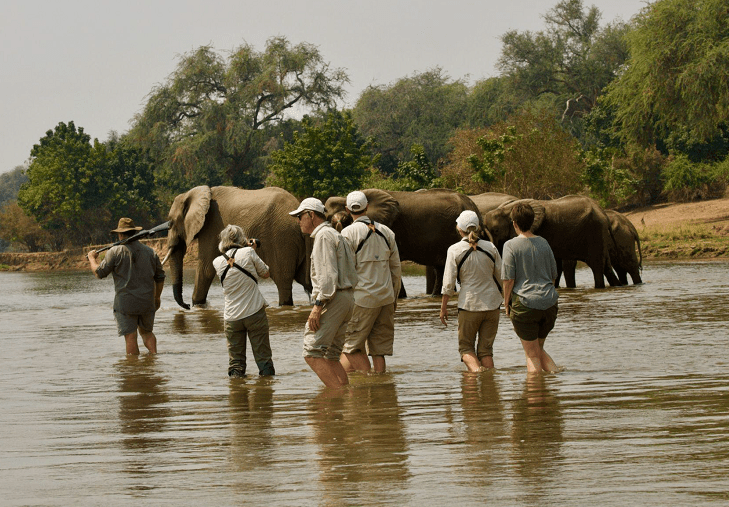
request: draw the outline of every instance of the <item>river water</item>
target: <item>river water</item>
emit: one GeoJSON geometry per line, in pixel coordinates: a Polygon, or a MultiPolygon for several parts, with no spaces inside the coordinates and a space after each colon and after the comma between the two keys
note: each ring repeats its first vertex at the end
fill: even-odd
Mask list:
{"type": "MultiPolygon", "coordinates": [[[[503,314],[495,347],[496,371],[469,375],[458,360],[455,324],[445,329],[438,320],[439,299],[422,296],[426,280],[408,276],[404,282],[412,297],[400,303],[396,320],[396,348],[385,375],[352,375],[350,388],[337,396],[323,387],[301,358],[302,329],[310,307],[302,289],[295,287],[296,308],[268,308],[277,377],[258,378],[249,349],[249,369],[255,374],[239,381],[226,378],[227,351],[222,329],[222,292],[216,280],[211,290],[209,307],[185,311],[177,307],[167,286],[156,322],[159,354],[126,358],[112,318],[113,283],[96,280],[90,272],[0,273],[0,315],[2,347],[0,367],[0,506],[130,505],[325,505],[577,505],[728,505],[729,499],[729,262],[672,262],[647,264],[643,285],[597,290],[588,288],[592,275],[586,270],[577,271],[578,289],[560,289],[560,314],[546,347],[564,372],[528,378],[520,344],[503,314]]],[[[269,282],[261,285],[269,302],[276,303],[275,286],[269,282]]],[[[192,273],[186,273],[186,298],[191,294],[192,273]]]]}

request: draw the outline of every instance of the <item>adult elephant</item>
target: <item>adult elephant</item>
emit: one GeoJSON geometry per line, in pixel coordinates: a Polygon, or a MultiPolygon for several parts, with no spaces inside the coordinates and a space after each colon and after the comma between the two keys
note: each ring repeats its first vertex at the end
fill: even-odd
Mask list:
{"type": "MultiPolygon", "coordinates": [[[[468,196],[446,189],[430,189],[413,192],[397,191],[387,191],[376,189],[364,189],[368,202],[367,214],[370,218],[391,228],[395,234],[401,260],[409,260],[425,266],[432,266],[436,273],[431,287],[427,287],[429,293],[435,295],[440,294],[447,251],[448,247],[461,239],[456,230],[455,221],[463,210],[472,210],[480,216],[478,209],[468,196]]],[[[325,204],[328,218],[344,210],[346,205],[346,197],[330,197],[325,204]]]]}
{"type": "Polygon", "coordinates": [[[535,220],[531,230],[548,241],[559,264],[561,260],[579,260],[585,262],[592,270],[596,289],[605,287],[604,277],[607,277],[611,285],[620,285],[613,272],[608,250],[611,240],[608,220],[603,210],[592,199],[581,196],[567,196],[554,200],[540,201],[529,199],[506,202],[483,216],[484,224],[491,234],[498,249],[502,251],[504,243],[516,235],[510,216],[511,210],[516,203],[523,202],[529,203],[535,211],[535,220]]]}
{"type": "Polygon", "coordinates": [[[520,198],[509,194],[493,192],[485,192],[485,193],[474,195],[470,195],[469,197],[478,208],[482,216],[504,204],[509,202],[518,200],[520,198]]]}
{"type": "MultiPolygon", "coordinates": [[[[622,286],[628,284],[627,276],[630,275],[633,285],[642,283],[641,273],[642,267],[642,253],[639,235],[632,222],[619,212],[612,210],[604,210],[608,218],[613,241],[609,245],[608,249],[612,266],[622,286]]],[[[562,265],[566,287],[575,287],[575,275],[576,261],[563,260],[562,265]]]]}
{"type": "Polygon", "coordinates": [[[181,307],[189,309],[182,296],[183,276],[183,260],[188,246],[194,239],[198,240],[198,261],[192,299],[193,305],[205,304],[209,288],[216,274],[212,261],[220,254],[218,247],[220,231],[229,224],[240,225],[249,237],[262,240],[257,252],[269,267],[271,277],[277,285],[280,305],[293,305],[292,286],[295,279],[307,292],[311,290],[307,243],[295,218],[287,214],[298,207],[299,202],[294,196],[281,188],[271,187],[255,190],[246,190],[233,187],[220,186],[214,187],[198,186],[176,197],[170,209],[169,218],[172,222],[168,235],[168,252],[165,260],[170,259],[174,298],[181,307]]]}

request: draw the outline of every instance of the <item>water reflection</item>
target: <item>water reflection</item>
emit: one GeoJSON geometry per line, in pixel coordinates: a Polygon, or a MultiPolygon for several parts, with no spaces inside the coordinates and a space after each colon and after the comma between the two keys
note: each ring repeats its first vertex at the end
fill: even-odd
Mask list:
{"type": "Polygon", "coordinates": [[[123,447],[140,454],[141,461],[133,465],[131,472],[138,472],[145,468],[144,454],[167,440],[159,436],[163,434],[166,425],[171,415],[171,411],[168,406],[169,396],[165,387],[167,380],[158,373],[157,366],[158,356],[153,353],[140,356],[127,356],[115,364],[118,375],[119,403],[119,421],[121,430],[123,447]]]}
{"type": "Polygon", "coordinates": [[[513,413],[511,437],[513,458],[519,473],[524,482],[524,490],[528,503],[539,502],[549,492],[551,480],[555,478],[558,466],[562,460],[561,451],[563,440],[563,417],[559,401],[550,384],[554,377],[540,374],[529,374],[526,380],[522,396],[514,401],[512,409],[513,413]]]}
{"type": "Polygon", "coordinates": [[[324,505],[340,505],[343,498],[371,499],[373,505],[388,503],[406,503],[408,499],[404,486],[410,476],[408,465],[408,449],[396,387],[390,375],[355,375],[351,386],[338,396],[332,396],[330,391],[324,390],[310,402],[310,411],[317,449],[319,476],[324,505]]]}
{"type": "Polygon", "coordinates": [[[216,309],[206,308],[196,308],[195,310],[187,312],[179,311],[174,314],[172,318],[171,326],[174,333],[182,335],[201,333],[210,334],[224,334],[224,322],[222,312],[216,309]]]}
{"type": "Polygon", "coordinates": [[[507,431],[504,416],[504,407],[500,394],[495,372],[489,371],[481,373],[463,373],[461,381],[461,405],[464,425],[465,459],[465,467],[477,478],[480,487],[491,485],[495,476],[500,474],[500,459],[496,451],[504,442],[507,431]]]}
{"type": "Polygon", "coordinates": [[[229,390],[228,401],[230,409],[229,414],[232,431],[232,460],[237,471],[245,472],[270,465],[270,453],[273,446],[272,429],[272,423],[274,416],[274,399],[273,380],[268,377],[255,377],[252,383],[247,383],[245,379],[229,379],[229,390]]]}

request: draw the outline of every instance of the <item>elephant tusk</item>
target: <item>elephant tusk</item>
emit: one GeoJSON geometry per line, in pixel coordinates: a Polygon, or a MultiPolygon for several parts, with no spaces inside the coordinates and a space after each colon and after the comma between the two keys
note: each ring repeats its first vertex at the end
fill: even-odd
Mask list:
{"type": "Polygon", "coordinates": [[[165,256],[161,263],[163,266],[167,262],[172,252],[169,250],[165,256]]]}

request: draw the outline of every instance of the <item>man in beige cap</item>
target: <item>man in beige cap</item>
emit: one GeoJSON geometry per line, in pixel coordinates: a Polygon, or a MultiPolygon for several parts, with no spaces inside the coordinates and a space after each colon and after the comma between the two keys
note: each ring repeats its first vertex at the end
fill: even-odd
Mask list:
{"type": "Polygon", "coordinates": [[[331,225],[326,219],[324,206],[320,200],[312,197],[303,200],[297,209],[289,213],[298,218],[301,230],[305,234],[309,234],[313,240],[311,259],[311,270],[312,292],[315,302],[305,326],[303,353],[306,362],[326,386],[337,388],[348,384],[348,377],[339,361],[344,341],[347,324],[351,316],[354,303],[353,290],[358,281],[354,262],[354,255],[348,243],[331,225]]]}
{"type": "Polygon", "coordinates": [[[346,340],[340,361],[346,371],[369,371],[371,367],[368,355],[372,357],[374,372],[383,373],[386,369],[385,356],[393,355],[394,331],[394,314],[401,283],[401,265],[394,232],[385,225],[373,221],[366,215],[368,202],[364,192],[354,191],[347,196],[346,207],[355,222],[344,228],[341,233],[348,241],[355,252],[356,268],[359,282],[354,292],[355,307],[347,329],[346,340]]]}
{"type": "MultiPolygon", "coordinates": [[[[97,278],[102,279],[112,273],[115,286],[115,296],[113,308],[119,335],[125,337],[127,354],[139,355],[137,331],[141,334],[144,344],[151,354],[157,352],[156,338],[153,332],[155,313],[160,306],[160,298],[164,283],[165,274],[158,256],[151,248],[135,240],[122,245],[113,246],[106,254],[100,264],[98,260],[99,253],[93,249],[87,254],[91,269],[97,278]]],[[[131,218],[121,218],[118,223],[118,227],[110,232],[117,233],[120,241],[132,236],[143,228],[135,226],[131,218]]]]}

